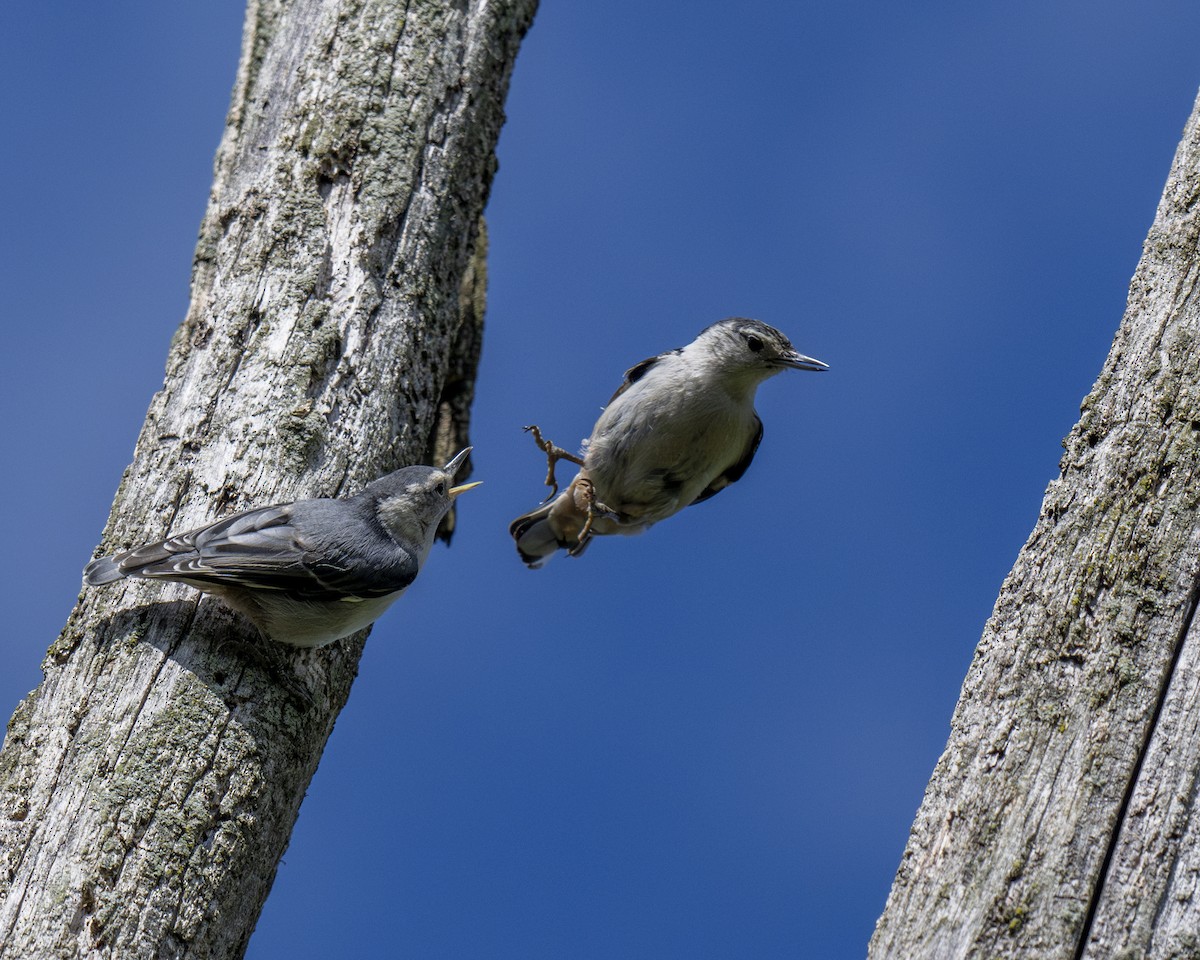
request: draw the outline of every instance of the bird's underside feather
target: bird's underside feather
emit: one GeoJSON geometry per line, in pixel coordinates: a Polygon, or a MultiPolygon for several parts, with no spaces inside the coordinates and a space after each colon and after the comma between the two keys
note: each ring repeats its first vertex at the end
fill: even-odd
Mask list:
{"type": "Polygon", "coordinates": [[[717,477],[693,500],[691,506],[711,498],[724,489],[741,479],[752,463],[763,436],[763,427],[761,419],[755,413],[756,430],[751,441],[741,458],[734,464],[717,477]]]}

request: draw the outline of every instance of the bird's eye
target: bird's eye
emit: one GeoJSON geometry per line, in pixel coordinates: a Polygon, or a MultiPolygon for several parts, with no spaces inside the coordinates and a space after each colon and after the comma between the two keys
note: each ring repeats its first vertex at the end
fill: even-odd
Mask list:
{"type": "Polygon", "coordinates": [[[746,335],[746,342],[748,347],[751,351],[756,353],[761,351],[764,345],[763,341],[758,337],[753,335],[746,335]]]}
{"type": "Polygon", "coordinates": [[[439,482],[435,489],[436,494],[440,497],[445,496],[446,492],[446,486],[444,482],[439,482]]]}

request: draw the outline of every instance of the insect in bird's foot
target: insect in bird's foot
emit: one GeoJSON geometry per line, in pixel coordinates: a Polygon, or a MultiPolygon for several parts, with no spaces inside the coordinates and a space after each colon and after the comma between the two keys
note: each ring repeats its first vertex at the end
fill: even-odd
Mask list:
{"type": "Polygon", "coordinates": [[[638,534],[689,506],[706,501],[739,480],[751,464],[764,430],[753,405],[759,384],[785,370],[824,371],[829,365],[799,353],[782,332],[760,321],[733,316],[706,327],[691,343],[639,362],[626,371],[624,380],[604,407],[584,445],[585,455],[577,457],[545,440],[537,427],[526,427],[549,460],[546,484],[553,492],[539,507],[516,518],[508,525],[521,561],[531,568],[542,567],[559,549],[577,557],[594,537],[638,534]],[[564,458],[582,468],[570,486],[560,493],[554,474],[556,462],[564,458]]]}
{"type": "Polygon", "coordinates": [[[577,543],[567,551],[569,556],[577,556],[584,550],[590,538],[592,526],[597,518],[606,517],[617,521],[618,515],[605,505],[596,499],[595,488],[590,479],[580,476],[573,481],[570,489],[575,507],[580,511],[586,513],[586,519],[577,536],[577,543]]]}

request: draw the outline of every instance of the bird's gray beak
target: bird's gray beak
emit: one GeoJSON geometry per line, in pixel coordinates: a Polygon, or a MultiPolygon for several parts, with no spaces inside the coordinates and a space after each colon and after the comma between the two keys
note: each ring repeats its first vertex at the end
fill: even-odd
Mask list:
{"type": "MultiPolygon", "coordinates": [[[[467,447],[454,456],[443,468],[444,472],[453,477],[473,448],[467,447]]],[[[449,495],[452,499],[465,492],[481,484],[482,480],[456,486],[450,488],[449,495]]]]}
{"type": "Polygon", "coordinates": [[[810,357],[800,354],[794,350],[779,357],[780,364],[790,368],[818,372],[829,369],[828,364],[810,357]]]}
{"type": "Polygon", "coordinates": [[[443,467],[444,472],[453,477],[472,450],[474,448],[469,446],[458,453],[443,467]]]}

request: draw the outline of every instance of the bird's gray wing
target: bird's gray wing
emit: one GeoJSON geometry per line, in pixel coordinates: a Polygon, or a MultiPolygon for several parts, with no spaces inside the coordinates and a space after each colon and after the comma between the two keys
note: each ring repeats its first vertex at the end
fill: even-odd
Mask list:
{"type": "Polygon", "coordinates": [[[129,552],[114,559],[127,575],[281,591],[303,600],[329,600],[380,597],[408,586],[417,574],[418,560],[340,501],[318,500],[266,507],[235,514],[208,525],[129,552]]]}
{"type": "Polygon", "coordinates": [[[623,382],[609,400],[609,405],[632,385],[642,378],[650,369],[666,356],[679,353],[679,348],[667,353],[648,358],[636,364],[626,371],[623,382]]]}
{"type": "Polygon", "coordinates": [[[742,477],[750,466],[762,439],[763,433],[763,427],[761,419],[755,414],[756,431],[750,443],[739,459],[711,482],[690,505],[693,505],[709,499],[742,477]]]}

